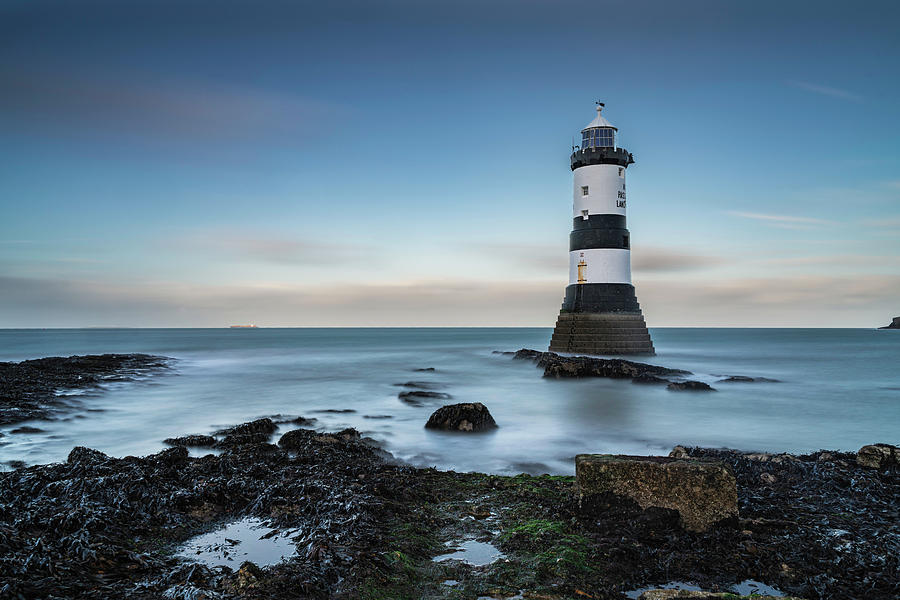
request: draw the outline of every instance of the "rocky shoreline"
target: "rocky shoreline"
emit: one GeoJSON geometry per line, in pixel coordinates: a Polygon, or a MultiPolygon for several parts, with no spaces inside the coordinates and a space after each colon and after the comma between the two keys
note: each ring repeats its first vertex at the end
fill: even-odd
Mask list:
{"type": "MultiPolygon", "coordinates": [[[[575,477],[460,473],[406,466],[353,428],[324,434],[308,428],[316,419],[272,416],[202,435],[173,431],[169,449],[150,456],[115,458],[81,446],[72,450],[66,462],[20,468],[0,474],[0,598],[164,598],[175,600],[324,598],[371,599],[417,598],[664,599],[673,593],[647,591],[678,581],[702,590],[695,598],[735,598],[754,590],[785,597],[892,599],[900,596],[900,448],[883,444],[863,447],[858,454],[822,451],[802,456],[677,447],[667,458],[648,459],[661,465],[694,461],[717,465],[732,489],[730,518],[693,528],[677,510],[627,501],[615,495],[586,511],[575,477]],[[262,547],[278,540],[284,557],[266,558],[262,547]],[[212,448],[218,453],[192,457],[186,448],[212,448]],[[255,526],[244,539],[232,532],[255,526]],[[208,553],[198,540],[212,539],[208,553]]],[[[81,358],[89,368],[82,380],[86,386],[166,366],[168,360],[141,354],[28,361],[28,378],[18,384],[8,370],[3,389],[54,391],[71,377],[81,358]],[[62,375],[37,386],[39,364],[54,365],[62,375]]],[[[550,377],[656,378],[667,384],[688,382],[685,371],[615,359],[572,357],[522,350],[515,357],[533,360],[550,377]]],[[[448,406],[433,413],[435,427],[473,431],[496,426],[486,408],[477,403],[448,406]]],[[[400,387],[423,388],[422,383],[408,382],[400,387]]]]}
{"type": "Polygon", "coordinates": [[[716,592],[746,580],[760,581],[794,597],[889,599],[900,594],[899,474],[896,465],[874,470],[857,464],[855,454],[822,451],[805,456],[750,454],[727,450],[677,448],[676,454],[722,461],[736,478],[740,519],[700,533],[682,530],[671,511],[614,505],[600,518],[580,512],[571,476],[501,476],[420,469],[401,464],[353,429],[327,434],[299,428],[279,433],[273,420],[263,419],[218,432],[222,454],[191,458],[183,445],[146,457],[113,458],[86,448],[75,448],[64,463],[21,468],[0,475],[0,597],[129,598],[493,598],[624,598],[624,592],[682,580],[716,592]],[[249,563],[213,568],[176,556],[179,546],[194,536],[249,516],[264,520],[273,532],[291,531],[296,552],[284,561],[264,568],[249,563]],[[480,566],[440,556],[471,543],[495,548],[499,559],[480,566]]]}
{"type": "Polygon", "coordinates": [[[50,357],[18,362],[0,362],[0,425],[7,425],[29,420],[53,418],[71,408],[78,400],[77,396],[60,393],[93,389],[105,383],[131,380],[159,370],[169,368],[173,360],[165,357],[142,354],[105,354],[62,357],[50,357]]]}

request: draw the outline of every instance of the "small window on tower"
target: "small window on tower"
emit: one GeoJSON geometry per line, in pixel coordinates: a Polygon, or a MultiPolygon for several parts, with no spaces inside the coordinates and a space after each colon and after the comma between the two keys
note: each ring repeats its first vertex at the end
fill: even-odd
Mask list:
{"type": "Polygon", "coordinates": [[[622,177],[624,176],[624,168],[621,168],[621,166],[618,170],[618,174],[621,178],[622,177]]]}
{"type": "Polygon", "coordinates": [[[588,209],[583,209],[581,212],[582,218],[585,220],[589,219],[589,213],[588,209]]]}
{"type": "Polygon", "coordinates": [[[589,187],[587,186],[581,186],[582,195],[586,197],[589,193],[589,187]]]}

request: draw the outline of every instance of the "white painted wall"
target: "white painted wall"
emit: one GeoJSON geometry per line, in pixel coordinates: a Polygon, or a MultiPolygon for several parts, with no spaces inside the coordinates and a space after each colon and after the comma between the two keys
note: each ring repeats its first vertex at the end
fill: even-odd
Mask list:
{"type": "Polygon", "coordinates": [[[612,214],[625,215],[626,211],[625,202],[625,175],[626,169],[617,165],[605,165],[590,165],[577,168],[574,172],[573,209],[573,218],[583,216],[582,211],[586,209],[589,215],[598,214],[612,214]],[[584,196],[582,192],[582,186],[588,186],[588,195],[584,196]],[[622,176],[618,176],[620,167],[622,171],[622,176]]]}
{"type": "Polygon", "coordinates": [[[578,263],[583,259],[586,264],[585,273],[586,283],[631,283],[630,256],[630,249],[601,248],[570,251],[569,256],[569,284],[578,284],[578,263]]]}

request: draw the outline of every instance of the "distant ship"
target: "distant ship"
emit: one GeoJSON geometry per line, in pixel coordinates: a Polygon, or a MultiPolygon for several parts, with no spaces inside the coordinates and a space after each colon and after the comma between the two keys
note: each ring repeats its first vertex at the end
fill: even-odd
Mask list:
{"type": "Polygon", "coordinates": [[[244,329],[253,328],[257,328],[259,327],[254,324],[251,324],[247,325],[231,325],[230,328],[235,329],[244,329]]]}

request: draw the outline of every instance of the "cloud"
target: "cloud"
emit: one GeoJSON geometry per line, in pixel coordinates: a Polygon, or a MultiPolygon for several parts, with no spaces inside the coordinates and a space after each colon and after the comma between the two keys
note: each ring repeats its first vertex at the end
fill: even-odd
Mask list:
{"type": "Polygon", "coordinates": [[[156,77],[155,82],[148,74],[105,72],[105,73],[32,69],[26,70],[0,69],[0,111],[17,117],[17,121],[31,127],[50,127],[55,131],[62,127],[86,130],[191,140],[254,139],[274,135],[290,140],[320,129],[323,121],[339,112],[335,107],[291,94],[255,88],[204,84],[196,81],[181,81],[156,77]]]}
{"type": "MultiPolygon", "coordinates": [[[[566,283],[523,280],[492,282],[461,280],[425,280],[387,285],[315,285],[272,283],[253,285],[210,285],[154,281],[131,285],[93,281],[0,277],[0,327],[152,326],[215,327],[248,322],[271,326],[553,326],[566,283]]],[[[637,280],[637,293],[650,326],[776,326],[809,327],[874,326],[897,314],[896,298],[900,297],[900,276],[873,276],[819,277],[801,276],[687,282],[682,278],[637,280]]]]}
{"type": "Polygon", "coordinates": [[[632,253],[632,263],[633,269],[637,274],[644,273],[658,273],[696,270],[721,264],[726,261],[723,257],[708,255],[687,253],[673,249],[658,247],[636,247],[632,253]]]}
{"type": "Polygon", "coordinates": [[[162,243],[166,246],[173,245],[193,251],[203,252],[218,257],[225,255],[230,259],[273,264],[325,267],[357,261],[364,257],[368,264],[377,264],[378,255],[374,249],[366,246],[347,243],[339,244],[314,240],[308,240],[285,237],[281,234],[258,231],[246,232],[233,229],[216,230],[196,232],[173,240],[167,240],[162,243]]]}
{"type": "Polygon", "coordinates": [[[862,225],[873,227],[896,228],[900,227],[900,216],[892,216],[876,219],[868,219],[861,221],[862,225]]]}
{"type": "Polygon", "coordinates": [[[832,87],[824,86],[802,81],[789,81],[788,84],[794,87],[818,94],[836,98],[858,102],[863,102],[863,97],[848,91],[832,87]]]}
{"type": "Polygon", "coordinates": [[[836,224],[836,222],[817,218],[785,215],[777,215],[738,211],[728,211],[728,214],[738,217],[768,222],[771,226],[788,229],[810,229],[819,226],[836,224]]]}

